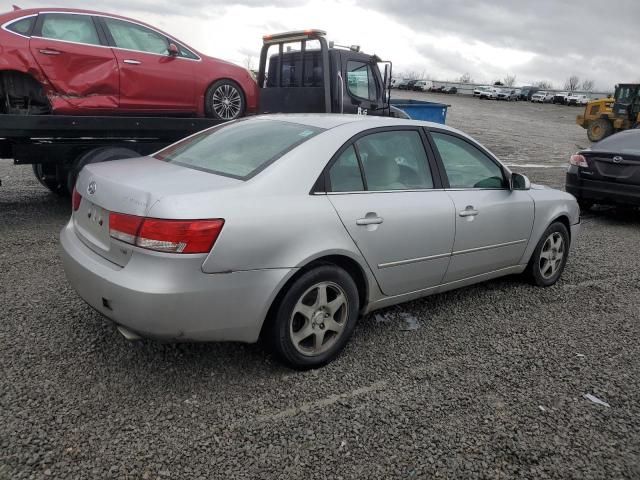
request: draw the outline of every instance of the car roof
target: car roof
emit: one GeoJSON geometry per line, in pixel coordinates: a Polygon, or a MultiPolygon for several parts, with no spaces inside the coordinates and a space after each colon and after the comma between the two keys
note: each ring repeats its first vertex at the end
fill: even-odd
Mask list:
{"type": "Polygon", "coordinates": [[[271,120],[289,122],[327,130],[344,125],[352,125],[357,123],[362,131],[374,128],[392,126],[413,126],[434,128],[451,131],[466,137],[471,138],[468,134],[443,124],[419,120],[415,120],[381,116],[348,114],[270,114],[250,117],[245,117],[245,121],[256,121],[271,120]]]}

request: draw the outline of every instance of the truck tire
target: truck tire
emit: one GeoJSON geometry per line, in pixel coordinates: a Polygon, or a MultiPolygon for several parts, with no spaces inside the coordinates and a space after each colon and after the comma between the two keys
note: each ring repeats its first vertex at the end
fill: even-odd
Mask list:
{"type": "Polygon", "coordinates": [[[66,182],[60,180],[58,172],[55,164],[32,164],[33,173],[39,183],[54,193],[61,196],[67,196],[68,192],[66,186],[66,182]]]}
{"type": "Polygon", "coordinates": [[[613,126],[610,120],[605,118],[600,118],[590,123],[590,124],[587,130],[587,135],[590,141],[597,142],[605,138],[613,133],[613,126]]]}
{"type": "Polygon", "coordinates": [[[244,116],[246,105],[245,96],[241,87],[235,81],[223,79],[216,82],[207,89],[205,96],[205,112],[207,117],[223,120],[233,120],[244,116]]]}
{"type": "Polygon", "coordinates": [[[85,151],[76,158],[70,167],[67,172],[67,177],[66,188],[69,193],[73,191],[78,176],[83,167],[89,164],[97,163],[114,160],[118,160],[139,157],[139,153],[130,149],[121,147],[100,147],[91,150],[85,151]]]}

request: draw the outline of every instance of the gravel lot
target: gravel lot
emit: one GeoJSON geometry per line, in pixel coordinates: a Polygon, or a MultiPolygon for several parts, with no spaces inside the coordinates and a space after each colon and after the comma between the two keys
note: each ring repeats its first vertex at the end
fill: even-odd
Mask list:
{"type": "MultiPolygon", "coordinates": [[[[574,247],[563,279],[553,288],[538,289],[511,277],[405,304],[360,321],[349,347],[337,361],[322,370],[299,373],[282,368],[257,345],[127,343],[110,324],[84,304],[67,285],[58,255],[57,235],[69,215],[69,205],[37,184],[29,167],[14,167],[10,161],[0,161],[0,366],[0,479],[45,478],[145,478],[456,478],[640,478],[640,213],[604,208],[584,215],[582,236],[574,247]],[[418,329],[404,331],[406,314],[418,319],[418,329]],[[601,406],[583,397],[589,393],[611,405],[601,406]]],[[[491,102],[453,96],[414,94],[452,104],[447,122],[473,135],[509,163],[539,183],[562,187],[565,161],[578,145],[587,145],[585,131],[572,123],[578,109],[560,106],[491,102]]]]}

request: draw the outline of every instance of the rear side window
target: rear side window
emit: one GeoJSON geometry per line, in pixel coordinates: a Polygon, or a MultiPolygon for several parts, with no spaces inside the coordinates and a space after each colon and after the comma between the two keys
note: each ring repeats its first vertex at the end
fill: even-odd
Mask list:
{"type": "Polygon", "coordinates": [[[31,34],[31,31],[37,17],[33,16],[32,17],[24,18],[16,21],[6,26],[5,28],[13,32],[21,35],[28,36],[31,34]]]}
{"type": "Polygon", "coordinates": [[[75,15],[51,13],[43,16],[41,31],[41,36],[45,38],[94,45],[100,45],[100,41],[93,21],[91,17],[86,15],[75,15]]]}
{"type": "Polygon", "coordinates": [[[368,135],[359,139],[355,143],[357,154],[353,146],[344,151],[329,170],[329,178],[332,192],[360,191],[364,190],[373,191],[407,190],[418,189],[432,189],[434,185],[420,134],[416,131],[387,131],[368,135]],[[360,165],[364,174],[364,182],[361,174],[360,165]]]}
{"type": "Polygon", "coordinates": [[[292,149],[323,131],[323,129],[300,124],[273,120],[237,121],[236,122],[202,132],[168,147],[154,155],[155,158],[190,168],[240,179],[249,178],[292,149]]]}

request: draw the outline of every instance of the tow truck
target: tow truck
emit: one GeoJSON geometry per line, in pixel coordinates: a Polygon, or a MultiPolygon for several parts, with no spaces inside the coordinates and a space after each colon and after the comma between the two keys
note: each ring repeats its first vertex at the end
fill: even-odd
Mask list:
{"type": "MultiPolygon", "coordinates": [[[[327,42],[324,30],[304,30],[264,36],[257,81],[260,88],[259,113],[347,113],[409,117],[401,105],[391,105],[390,96],[391,62],[361,52],[358,46],[341,46],[327,42]]],[[[207,118],[101,116],[12,115],[0,115],[0,158],[13,159],[15,165],[31,164],[35,175],[42,185],[59,195],[67,195],[73,190],[78,173],[87,164],[135,157],[150,154],[184,137],[225,121],[207,118]]],[[[425,112],[435,111],[436,117],[427,119],[444,122],[447,106],[442,104],[416,105],[416,101],[409,101],[406,109],[416,113],[420,107],[425,112]]]]}

